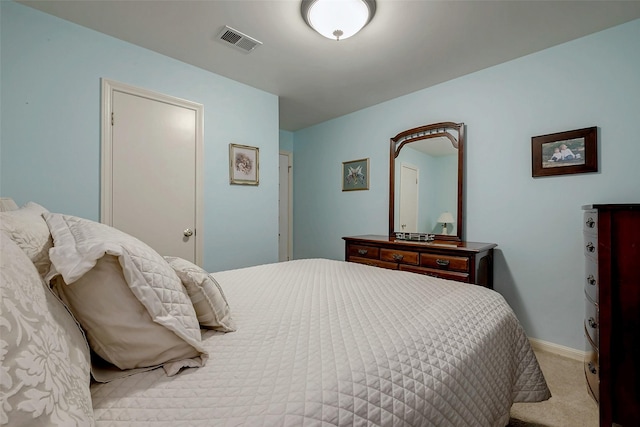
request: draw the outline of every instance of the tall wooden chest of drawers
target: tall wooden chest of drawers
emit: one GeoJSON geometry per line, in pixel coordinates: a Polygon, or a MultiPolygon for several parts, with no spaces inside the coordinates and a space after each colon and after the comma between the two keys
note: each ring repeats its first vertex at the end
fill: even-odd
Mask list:
{"type": "Polygon", "coordinates": [[[602,204],[584,206],[584,219],[583,223],[585,263],[585,301],[586,311],[584,324],[586,344],[584,367],[588,390],[599,405],[600,425],[609,427],[614,423],[624,426],[637,426],[640,421],[640,344],[640,204],[602,204]]]}

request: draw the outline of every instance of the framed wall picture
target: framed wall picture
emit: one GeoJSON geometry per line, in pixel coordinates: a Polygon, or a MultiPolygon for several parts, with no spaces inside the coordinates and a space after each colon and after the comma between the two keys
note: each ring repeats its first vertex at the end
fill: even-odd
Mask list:
{"type": "Polygon", "coordinates": [[[343,162],[342,167],[342,191],[367,190],[369,189],[369,158],[343,162]]]}
{"type": "Polygon", "coordinates": [[[230,184],[251,185],[259,185],[259,148],[249,146],[234,144],[229,144],[230,178],[230,184]]]}
{"type": "Polygon", "coordinates": [[[551,134],[532,137],[532,176],[536,177],[594,172],[598,172],[597,143],[597,127],[586,128],[551,134]]]}

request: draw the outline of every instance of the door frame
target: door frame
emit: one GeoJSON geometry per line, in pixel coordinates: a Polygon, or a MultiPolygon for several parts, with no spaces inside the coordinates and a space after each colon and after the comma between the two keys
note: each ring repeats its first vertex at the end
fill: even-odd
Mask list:
{"type": "Polygon", "coordinates": [[[112,117],[113,95],[116,91],[192,110],[195,112],[196,121],[195,150],[196,155],[195,164],[195,229],[194,236],[196,240],[195,245],[195,260],[197,265],[202,266],[203,258],[203,166],[203,105],[193,102],[107,79],[101,78],[101,166],[100,207],[100,222],[110,226],[113,225],[112,175],[113,161],[112,152],[113,146],[112,117]]]}
{"type": "Polygon", "coordinates": [[[289,151],[279,150],[279,156],[284,155],[288,157],[288,166],[289,168],[287,176],[288,181],[287,185],[288,191],[288,222],[287,220],[288,230],[287,255],[289,260],[293,260],[293,153],[289,151]]]}
{"type": "Polygon", "coordinates": [[[401,162],[400,167],[400,176],[399,199],[399,204],[398,217],[401,218],[402,216],[403,199],[402,188],[403,181],[402,178],[402,172],[403,168],[414,170],[416,174],[416,183],[415,202],[415,206],[416,232],[418,232],[419,216],[419,173],[420,171],[418,167],[410,163],[405,162],[401,162]]]}

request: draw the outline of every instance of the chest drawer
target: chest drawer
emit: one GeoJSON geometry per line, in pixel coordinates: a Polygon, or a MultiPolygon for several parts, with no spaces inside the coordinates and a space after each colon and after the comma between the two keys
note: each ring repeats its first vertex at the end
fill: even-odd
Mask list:
{"type": "Polygon", "coordinates": [[[587,234],[596,234],[598,227],[598,210],[588,210],[583,213],[583,232],[587,234]]]}
{"type": "Polygon", "coordinates": [[[593,346],[598,347],[599,345],[599,322],[598,309],[597,305],[588,298],[585,298],[585,314],[584,327],[586,331],[593,346]]]}
{"type": "Polygon", "coordinates": [[[599,355],[596,349],[587,344],[588,347],[585,353],[584,364],[584,371],[588,386],[587,388],[590,395],[599,403],[599,355]]]}
{"type": "Polygon", "coordinates": [[[595,261],[598,259],[598,238],[597,234],[592,234],[584,233],[584,254],[588,257],[595,261]]]}
{"type": "Polygon", "coordinates": [[[599,295],[598,294],[598,274],[597,263],[593,260],[587,257],[585,264],[585,292],[589,298],[593,301],[597,303],[599,295]]]}
{"type": "Polygon", "coordinates": [[[381,250],[377,247],[364,245],[349,245],[348,253],[349,257],[360,257],[378,259],[379,257],[379,252],[381,250]]]}
{"type": "Polygon", "coordinates": [[[417,252],[399,250],[383,248],[380,251],[380,259],[384,261],[391,262],[395,262],[404,264],[417,265],[418,261],[419,253],[417,252]]]}
{"type": "Polygon", "coordinates": [[[468,257],[423,253],[420,258],[420,266],[444,270],[449,270],[463,272],[468,272],[469,270],[470,261],[468,257]]]}

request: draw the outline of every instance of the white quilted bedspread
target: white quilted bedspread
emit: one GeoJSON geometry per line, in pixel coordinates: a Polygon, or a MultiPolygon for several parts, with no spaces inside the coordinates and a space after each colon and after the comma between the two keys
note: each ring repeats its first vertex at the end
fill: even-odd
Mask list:
{"type": "Polygon", "coordinates": [[[506,426],[513,401],[541,401],[551,396],[527,339],[512,310],[498,293],[484,288],[425,276],[338,261],[314,259],[258,266],[213,274],[226,294],[238,331],[230,333],[204,332],[203,345],[211,356],[205,368],[187,369],[173,377],[167,377],[163,370],[154,370],[104,384],[91,385],[97,425],[236,426],[506,426]]]}

